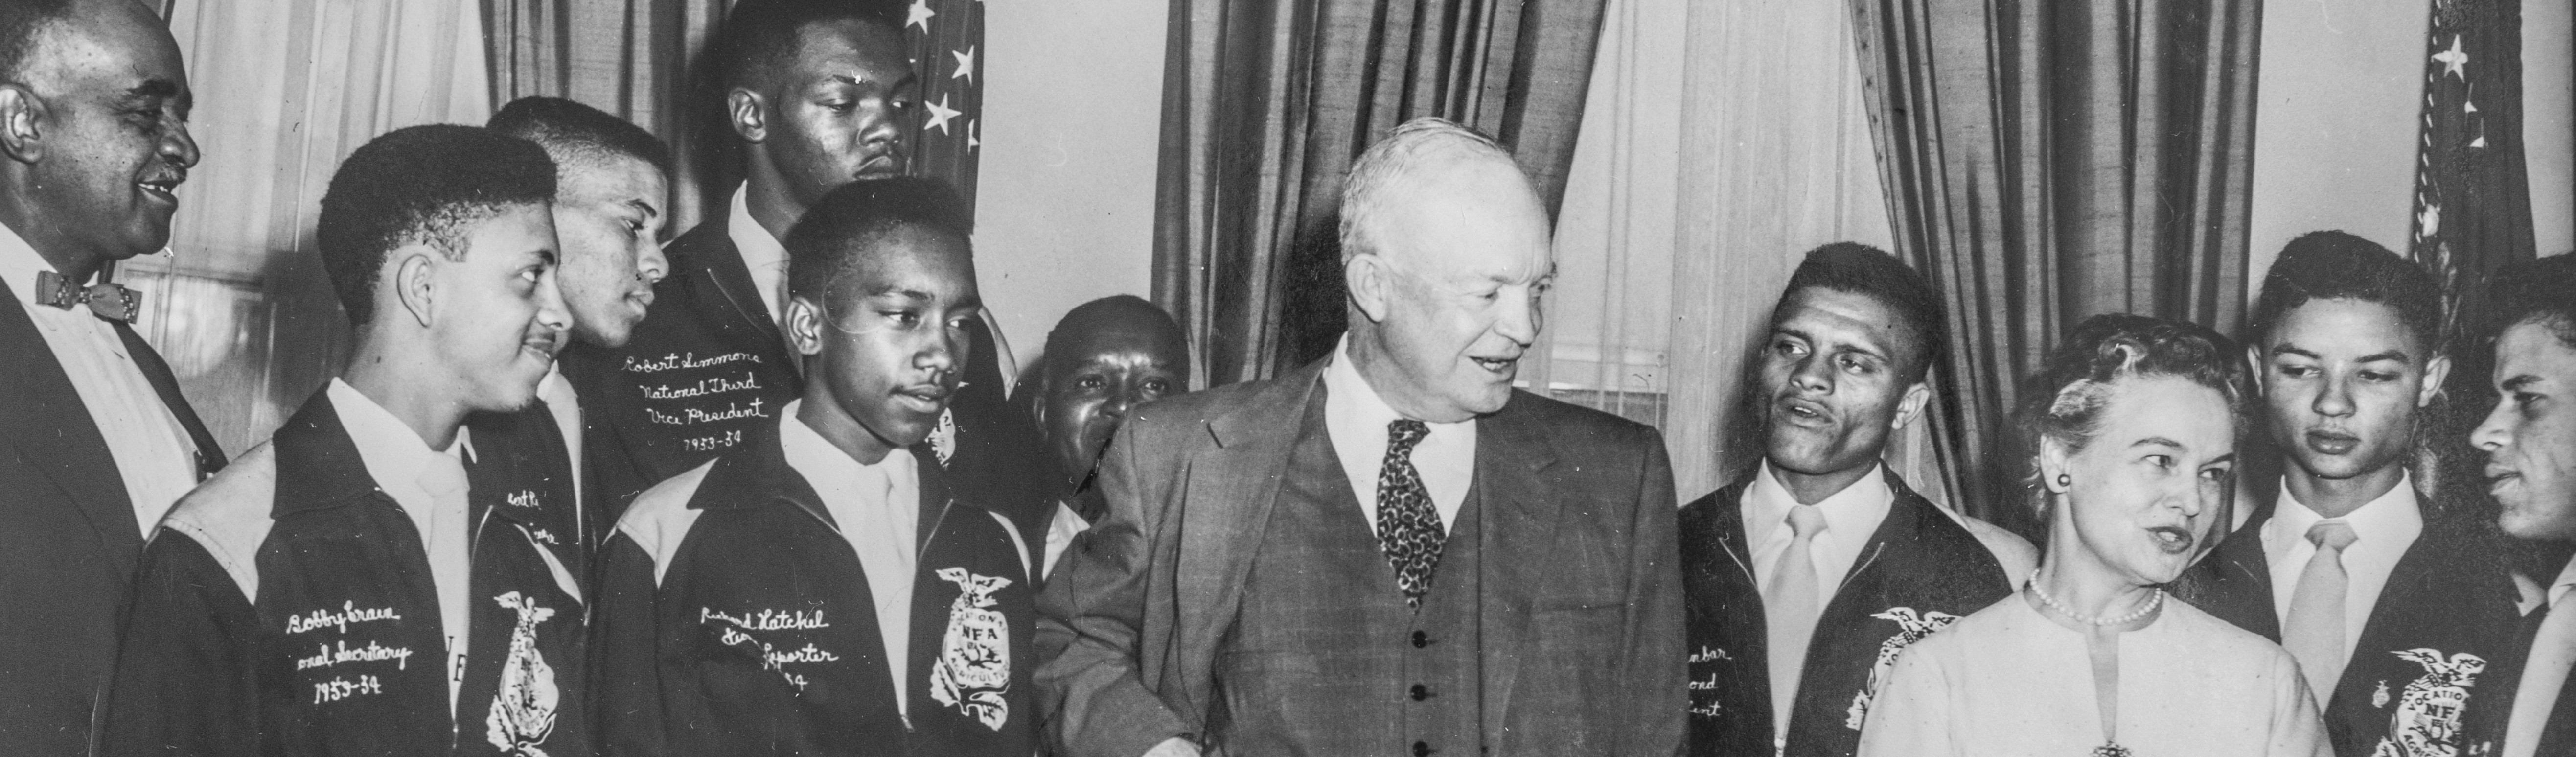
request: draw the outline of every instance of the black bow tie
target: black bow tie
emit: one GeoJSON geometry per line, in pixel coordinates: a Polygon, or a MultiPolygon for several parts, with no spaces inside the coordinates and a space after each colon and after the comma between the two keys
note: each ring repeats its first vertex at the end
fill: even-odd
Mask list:
{"type": "Polygon", "coordinates": [[[71,280],[52,271],[39,271],[34,300],[38,304],[68,310],[75,304],[85,304],[97,316],[104,319],[132,324],[137,321],[142,303],[142,293],[114,283],[101,283],[84,289],[71,280]]]}

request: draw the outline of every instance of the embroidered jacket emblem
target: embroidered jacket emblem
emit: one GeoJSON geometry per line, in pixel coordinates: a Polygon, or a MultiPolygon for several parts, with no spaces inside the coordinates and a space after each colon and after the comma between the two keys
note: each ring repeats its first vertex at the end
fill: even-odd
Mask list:
{"type": "Polygon", "coordinates": [[[1861,729],[1875,692],[1890,673],[1899,653],[1907,646],[1959,620],[1959,616],[1937,611],[1918,612],[1911,607],[1893,607],[1871,616],[1896,622],[1901,630],[1882,642],[1866,688],[1857,692],[1847,711],[1846,727],[1854,732],[1861,729]]]}
{"type": "Polygon", "coordinates": [[[992,593],[1012,582],[1006,578],[975,575],[958,566],[936,570],[937,577],[958,585],[962,593],[952,602],[939,656],[930,674],[930,695],[940,704],[949,706],[998,732],[1009,719],[1006,693],[1010,682],[1009,642],[1007,620],[995,607],[992,593]]]}
{"type": "Polygon", "coordinates": [[[560,696],[553,669],[546,663],[536,646],[536,626],[554,615],[556,610],[538,606],[534,600],[514,591],[494,597],[501,606],[514,610],[517,616],[500,673],[499,687],[486,720],[488,741],[505,754],[523,757],[549,757],[539,746],[549,736],[555,723],[560,696]]]}
{"type": "Polygon", "coordinates": [[[2431,647],[2391,652],[2397,656],[2421,665],[2426,672],[2403,687],[2386,733],[2372,753],[2373,757],[2456,757],[2459,753],[2457,742],[2461,738],[2462,715],[2477,677],[2488,664],[2480,656],[2464,652],[2447,657],[2431,647]]]}

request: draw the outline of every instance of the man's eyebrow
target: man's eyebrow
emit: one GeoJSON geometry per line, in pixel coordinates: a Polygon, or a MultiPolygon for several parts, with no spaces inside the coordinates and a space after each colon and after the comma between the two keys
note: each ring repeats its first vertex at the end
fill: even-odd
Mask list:
{"type": "Polygon", "coordinates": [[[2319,354],[2309,350],[2286,343],[2275,347],[2269,351],[2273,356],[2288,355],[2293,355],[2314,360],[2322,360],[2319,354]]]}
{"type": "Polygon", "coordinates": [[[185,94],[185,88],[177,83],[167,79],[153,78],[145,81],[127,90],[124,95],[125,99],[130,101],[154,98],[171,98],[185,94]]]}
{"type": "Polygon", "coordinates": [[[2188,448],[2185,445],[2165,437],[2147,437],[2132,443],[2131,447],[2152,446],[2163,446],[2179,450],[2188,448]]]}
{"type": "Polygon", "coordinates": [[[866,296],[892,296],[915,300],[928,300],[933,298],[929,293],[918,290],[904,288],[900,285],[889,285],[869,291],[866,296]]]}
{"type": "Polygon", "coordinates": [[[2386,361],[2393,361],[2407,365],[2412,365],[2411,358],[2402,351],[2398,350],[2390,350],[2365,356],[2356,361],[2363,363],[2386,361]]]}
{"type": "Polygon", "coordinates": [[[654,206],[642,200],[636,199],[627,199],[625,204],[643,212],[648,219],[658,216],[660,212],[654,206]]]}
{"type": "Polygon", "coordinates": [[[2533,384],[2542,381],[2541,377],[2533,374],[2521,374],[2501,382],[2501,390],[2508,392],[2519,391],[2533,384]]]}

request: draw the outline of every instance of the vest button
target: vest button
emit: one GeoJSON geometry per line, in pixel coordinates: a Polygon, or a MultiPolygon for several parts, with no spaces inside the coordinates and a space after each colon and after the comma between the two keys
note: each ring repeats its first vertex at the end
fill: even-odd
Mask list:
{"type": "Polygon", "coordinates": [[[1425,632],[1417,630],[1412,633],[1410,639],[1412,647],[1421,648],[1428,646],[1429,638],[1425,632]]]}
{"type": "Polygon", "coordinates": [[[1416,741],[1412,746],[1412,754],[1416,757],[1427,757],[1433,750],[1426,742],[1420,741],[1416,741]]]}
{"type": "Polygon", "coordinates": [[[1432,695],[1425,685],[1416,684],[1411,686],[1409,693],[1410,698],[1414,701],[1421,701],[1428,698],[1432,695]]]}

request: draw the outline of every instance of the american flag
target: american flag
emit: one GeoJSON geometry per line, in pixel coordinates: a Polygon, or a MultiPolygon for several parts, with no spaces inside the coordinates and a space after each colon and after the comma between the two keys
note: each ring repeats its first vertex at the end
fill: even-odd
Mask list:
{"type": "Polygon", "coordinates": [[[2435,0],[2431,5],[2410,253],[2415,260],[2431,268],[2443,281],[2447,293],[2445,333],[2456,355],[2480,326],[2476,303],[2489,273],[2506,263],[2533,258],[2536,247],[2522,140],[2520,0],[2435,0]]]}
{"type": "Polygon", "coordinates": [[[984,3],[980,0],[910,0],[904,12],[904,26],[921,91],[920,120],[909,127],[907,137],[914,150],[911,171],[917,175],[944,179],[954,186],[972,209],[974,203],[979,151],[983,77],[980,59],[984,34],[984,3]]]}

